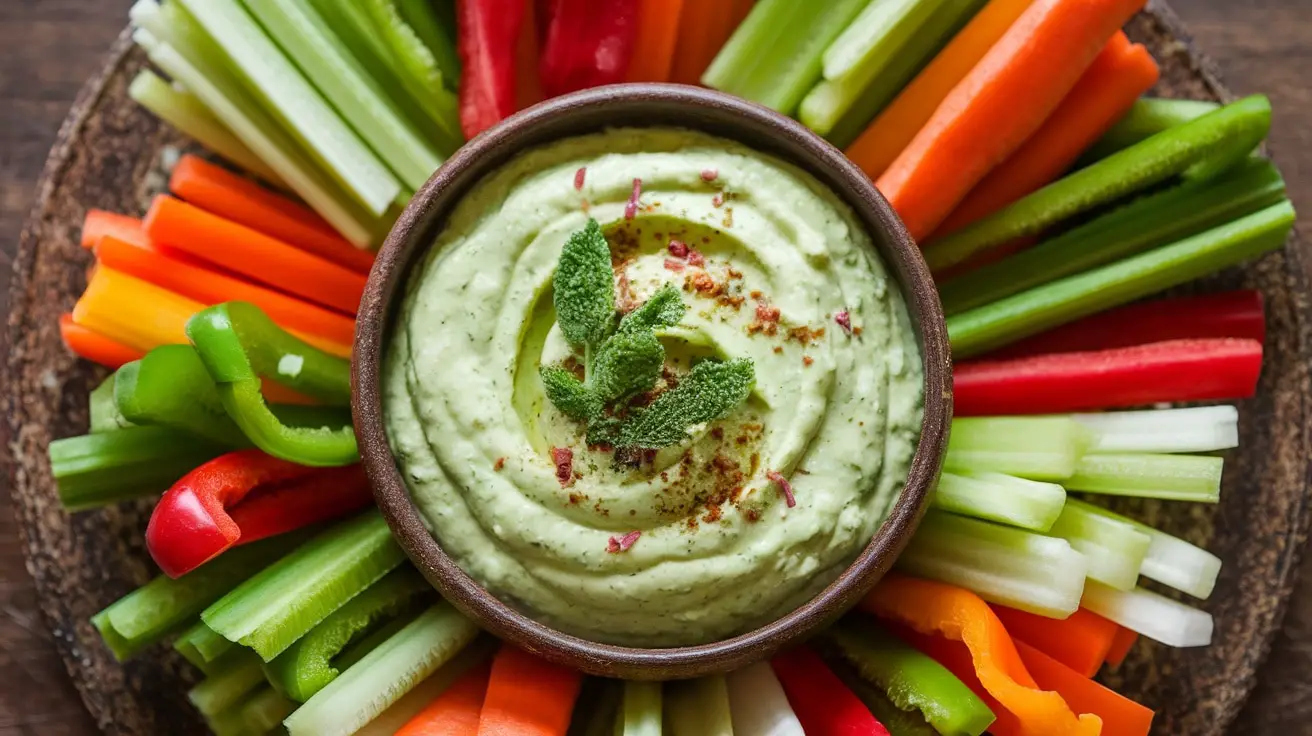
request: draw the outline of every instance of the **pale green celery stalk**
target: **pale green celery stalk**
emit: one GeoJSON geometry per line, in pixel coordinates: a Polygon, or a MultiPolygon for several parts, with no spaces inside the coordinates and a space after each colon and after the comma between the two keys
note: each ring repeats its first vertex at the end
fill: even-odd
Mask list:
{"type": "Polygon", "coordinates": [[[669,736],[734,736],[727,684],[724,675],[713,675],[690,680],[670,681],[663,684],[665,733],[669,736]]]}
{"type": "Polygon", "coordinates": [[[211,674],[217,662],[226,654],[239,646],[210,629],[203,621],[197,621],[194,625],[182,633],[173,643],[173,648],[177,651],[189,662],[198,668],[202,673],[211,674]]]}
{"type": "Polygon", "coordinates": [[[114,399],[114,389],[116,374],[112,374],[105,379],[89,395],[89,433],[96,434],[116,431],[120,429],[136,426],[126,419],[119,411],[114,399]]]}
{"type": "Polygon", "coordinates": [[[289,187],[280,176],[228,129],[202,102],[189,92],[169,84],[148,68],[139,72],[129,87],[129,97],[158,117],[194,140],[206,149],[277,187],[285,190],[289,187]]]}
{"type": "Polygon", "coordinates": [[[228,639],[254,649],[266,661],[271,660],[352,598],[402,563],[405,555],[394,540],[382,516],[374,509],[322,532],[289,555],[245,582],[205,610],[201,617],[207,625],[228,639]]]}
{"type": "Polygon", "coordinates": [[[1133,145],[1169,128],[1183,124],[1214,111],[1220,107],[1218,103],[1209,101],[1156,98],[1139,98],[1131,108],[1129,112],[1083,155],[1077,167],[1087,165],[1133,145]]]}
{"type": "Polygon", "coordinates": [[[969,517],[987,520],[1040,532],[1047,532],[1062,511],[1066,496],[1061,486],[1055,484],[1029,480],[997,473],[958,474],[945,472],[940,477],[933,499],[933,506],[942,510],[969,517]]]}
{"type": "Polygon", "coordinates": [[[909,46],[921,28],[947,0],[873,0],[829,47],[823,55],[823,77],[800,103],[799,119],[818,134],[828,135],[875,81],[886,73],[890,65],[905,50],[915,53],[909,46]]]}
{"type": "Polygon", "coordinates": [[[833,0],[822,4],[783,0],[762,0],[756,4],[713,61],[701,80],[707,86],[746,98],[786,114],[792,114],[802,99],[821,77],[823,52],[870,0],[833,0]]]}
{"type": "Polygon", "coordinates": [[[454,3],[449,0],[395,0],[401,17],[433,55],[447,88],[456,89],[461,76],[461,67],[455,44],[456,24],[454,12],[454,3]]]}
{"type": "Polygon", "coordinates": [[[1213,592],[1222,564],[1220,558],[1186,541],[1095,505],[1072,499],[1067,506],[1073,504],[1089,514],[1095,514],[1130,526],[1151,539],[1140,572],[1143,577],[1153,580],[1200,599],[1207,599],[1213,592]]]}
{"type": "Polygon", "coordinates": [[[318,88],[338,112],[406,185],[413,190],[420,188],[442,162],[441,156],[392,107],[379,88],[336,43],[330,32],[304,0],[243,0],[247,8],[313,84],[318,88]]]}
{"type": "Polygon", "coordinates": [[[236,0],[172,0],[187,9],[224,51],[234,70],[255,92],[262,105],[275,116],[337,181],[375,216],[381,216],[401,190],[399,183],[302,75],[236,0]]]}
{"type": "Polygon", "coordinates": [[[442,603],[431,608],[343,673],[303,705],[284,722],[291,736],[346,736],[353,733],[385,711],[421,682],[448,662],[478,634],[477,627],[448,604],[442,603]]]}
{"type": "Polygon", "coordinates": [[[1040,286],[948,318],[947,323],[954,359],[973,356],[1015,341],[1201,277],[1282,246],[1293,227],[1296,213],[1287,199],[1281,203],[1197,235],[1118,262],[1040,286]]]}
{"type": "Polygon", "coordinates": [[[358,0],[372,23],[378,36],[383,39],[394,67],[401,75],[403,81],[410,84],[414,93],[424,99],[435,101],[439,99],[450,101],[455,99],[451,91],[457,87],[460,76],[459,62],[453,47],[445,49],[441,59],[425,44],[405,19],[396,0],[358,0]],[[451,65],[444,68],[442,62],[451,65]]]}
{"type": "Polygon", "coordinates": [[[1093,453],[1201,453],[1230,449],[1238,446],[1238,409],[1230,405],[1083,414],[1076,414],[1071,417],[1093,432],[1094,440],[1087,451],[1093,453]]]}
{"type": "Polygon", "coordinates": [[[499,642],[489,636],[482,636],[467,646],[453,659],[417,685],[379,715],[355,732],[354,736],[393,736],[403,726],[466,673],[490,659],[499,642]]]}
{"type": "Polygon", "coordinates": [[[1089,432],[1078,423],[1066,417],[980,417],[955,419],[952,424],[945,465],[950,471],[995,472],[1035,480],[1063,480],[1073,473],[1090,440],[1089,432]]]}
{"type": "Polygon", "coordinates": [[[662,736],[663,731],[662,708],[662,686],[660,682],[626,681],[623,688],[622,708],[619,715],[619,728],[615,729],[616,736],[662,736]]]}
{"type": "Polygon", "coordinates": [[[1066,618],[1079,607],[1087,570],[1085,558],[1064,540],[987,522],[958,516],[930,509],[896,565],[909,573],[969,589],[988,601],[1053,618],[1066,618]]]}
{"type": "Polygon", "coordinates": [[[1214,623],[1210,614],[1166,598],[1156,593],[1140,588],[1129,591],[1121,591],[1091,581],[1087,584],[1081,605],[1090,611],[1151,639],[1173,647],[1187,647],[1206,646],[1211,643],[1214,623]]]}
{"type": "Polygon", "coordinates": [[[1063,483],[1068,490],[1132,497],[1215,503],[1219,500],[1223,458],[1207,456],[1155,454],[1089,454],[1080,459],[1073,475],[1063,483]]]}
{"type": "Polygon", "coordinates": [[[260,658],[252,651],[238,648],[232,651],[216,662],[207,677],[188,691],[188,699],[204,716],[215,716],[240,702],[246,695],[265,683],[260,658]]]}
{"type": "Polygon", "coordinates": [[[295,710],[296,704],[269,687],[265,687],[249,697],[240,704],[238,711],[242,724],[247,734],[264,734],[272,732],[280,727],[281,722],[295,710]]]}
{"type": "Polygon", "coordinates": [[[163,10],[152,0],[141,0],[133,9],[132,19],[140,28],[133,36],[135,42],[145,50],[152,61],[177,82],[185,86],[257,155],[276,171],[301,198],[322,216],[341,234],[359,248],[375,243],[375,218],[318,168],[301,149],[300,145],[282,130],[280,125],[247,98],[242,83],[229,73],[223,53],[185,13],[181,6],[171,3],[163,10]]]}
{"type": "Polygon", "coordinates": [[[731,713],[736,731],[742,734],[761,734],[765,736],[806,736],[804,731],[769,663],[762,661],[739,669],[727,675],[731,713]]]}
{"type": "Polygon", "coordinates": [[[1087,510],[1085,505],[1069,502],[1048,533],[1052,536],[1064,539],[1076,550],[1084,555],[1088,568],[1086,577],[1121,590],[1129,590],[1135,587],[1150,544],[1149,536],[1139,531],[1133,526],[1087,510]]]}

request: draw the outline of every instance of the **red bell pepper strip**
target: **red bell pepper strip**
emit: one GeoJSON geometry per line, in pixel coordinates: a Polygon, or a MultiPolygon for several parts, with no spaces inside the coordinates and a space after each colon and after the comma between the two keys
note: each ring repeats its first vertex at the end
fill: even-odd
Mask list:
{"type": "Polygon", "coordinates": [[[789,703],[808,736],[889,736],[888,730],[877,720],[857,697],[828,667],[815,652],[804,646],[777,655],[772,659],[771,665],[784,690],[789,703]]]}
{"type": "Polygon", "coordinates": [[[1104,663],[1121,627],[1114,623],[1085,609],[1079,609],[1065,620],[1048,618],[998,605],[991,605],[993,610],[1014,640],[1028,644],[1085,677],[1093,677],[1104,663]]]}
{"type": "Polygon", "coordinates": [[[153,511],[146,533],[146,543],[152,557],[164,573],[175,578],[196,568],[235,545],[269,537],[357,511],[372,502],[370,486],[360,465],[337,468],[312,468],[285,461],[256,450],[245,450],[225,454],[194,469],[167,490],[153,511]]]}
{"type": "Polygon", "coordinates": [[[524,0],[456,0],[458,50],[462,65],[462,78],[460,88],[460,114],[462,130],[469,140],[516,111],[516,49],[525,13],[524,0]]]}
{"type": "Polygon", "coordinates": [[[1058,693],[1075,712],[1095,714],[1102,719],[1104,734],[1119,736],[1147,736],[1150,732],[1154,714],[1152,710],[1132,701],[1078,673],[1040,651],[1022,642],[1016,642],[1017,650],[1026,667],[1041,688],[1058,693]]]}
{"type": "Polygon", "coordinates": [[[1262,344],[1254,340],[1222,338],[1218,339],[1177,340],[1109,350],[1045,355],[1004,360],[984,360],[959,363],[954,368],[954,412],[956,416],[975,416],[1058,413],[1129,407],[1155,403],[1249,398],[1255,394],[1262,363],[1262,344]]]}
{"type": "Polygon", "coordinates": [[[636,43],[640,0],[552,0],[547,15],[547,29],[542,53],[541,76],[544,92],[550,97],[592,87],[622,82],[626,76],[636,43]]]}
{"type": "Polygon", "coordinates": [[[1119,667],[1125,659],[1138,639],[1137,632],[1120,626],[1107,655],[1106,662],[1110,667],[1119,667]]]}
{"type": "Polygon", "coordinates": [[[1265,337],[1265,320],[1262,294],[1254,289],[1157,300],[1133,304],[1076,321],[1003,348],[988,355],[991,360],[1044,354],[1109,349],[1173,340],[1215,338],[1242,338],[1263,342],[1265,337]]]}
{"type": "Polygon", "coordinates": [[[75,323],[71,314],[65,314],[60,317],[59,324],[61,336],[67,348],[79,357],[115,370],[128,362],[140,359],[144,353],[75,323]]]}

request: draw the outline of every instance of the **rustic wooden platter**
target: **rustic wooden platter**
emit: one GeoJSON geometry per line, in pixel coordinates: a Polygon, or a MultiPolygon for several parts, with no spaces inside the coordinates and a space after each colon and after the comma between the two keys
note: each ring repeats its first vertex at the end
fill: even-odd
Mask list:
{"type": "MultiPolygon", "coordinates": [[[[82,215],[90,207],[137,213],[150,193],[161,188],[159,161],[184,141],[127,98],[127,85],[145,61],[123,34],[102,71],[85,86],[60,133],[41,180],[37,200],[23,230],[13,283],[5,379],[4,464],[42,606],[65,664],[86,705],[104,731],[111,734],[187,734],[204,732],[183,694],[195,675],[166,647],[158,647],[124,666],[116,663],[88,621],[92,614],[154,575],[142,542],[150,504],[140,503],[71,516],[60,508],[45,453],[51,439],[82,433],[87,425],[86,396],[104,373],[70,357],[59,341],[57,322],[83,288],[90,256],[76,244],[82,215]]],[[[1225,568],[1208,608],[1216,617],[1215,643],[1207,649],[1179,650],[1141,643],[1127,663],[1104,679],[1119,690],[1159,711],[1155,733],[1214,736],[1225,733],[1246,699],[1283,616],[1309,523],[1308,491],[1312,436],[1308,292],[1301,264],[1305,254],[1296,239],[1283,251],[1190,288],[1259,288],[1266,295],[1269,326],[1266,363],[1259,396],[1241,406],[1241,450],[1228,458],[1222,502],[1216,507],[1163,503],[1130,504],[1130,511],[1146,521],[1208,547],[1225,559],[1225,568]]],[[[1129,27],[1131,37],[1148,45],[1164,70],[1159,95],[1202,99],[1230,98],[1208,63],[1191,49],[1177,19],[1165,4],[1154,2],[1129,27]]]]}

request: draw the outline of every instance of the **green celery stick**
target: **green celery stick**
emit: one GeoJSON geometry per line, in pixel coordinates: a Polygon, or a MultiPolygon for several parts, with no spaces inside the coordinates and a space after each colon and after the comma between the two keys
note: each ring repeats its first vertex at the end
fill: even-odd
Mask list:
{"type": "Polygon", "coordinates": [[[1285,184],[1278,170],[1268,161],[1254,157],[1223,177],[1207,182],[1186,182],[1164,191],[1150,194],[1026,250],[948,281],[939,288],[945,312],[950,316],[985,305],[1028,289],[1186,238],[1282,202],[1285,196],[1285,184]]]}
{"type": "Polygon", "coordinates": [[[1214,503],[1219,501],[1223,462],[1221,457],[1186,455],[1147,454],[1090,454],[1083,457],[1077,465],[1074,474],[1064,482],[1068,490],[1123,496],[1214,503]]]}
{"type": "Polygon", "coordinates": [[[253,651],[239,648],[232,651],[213,663],[212,672],[188,692],[188,699],[203,715],[214,716],[232,707],[265,682],[260,659],[253,651]]]}
{"type": "Polygon", "coordinates": [[[1206,646],[1211,643],[1214,625],[1211,615],[1142,588],[1131,591],[1120,591],[1091,581],[1087,586],[1082,603],[1083,607],[1126,628],[1167,645],[1175,647],[1206,646]]]}
{"type": "Polygon", "coordinates": [[[173,86],[148,69],[139,72],[129,87],[129,97],[158,117],[190,137],[206,149],[277,187],[285,190],[289,187],[276,172],[267,165],[224,125],[204,104],[188,91],[173,86]]]}
{"type": "Polygon", "coordinates": [[[1140,142],[1164,130],[1181,125],[1218,109],[1221,105],[1210,101],[1157,98],[1141,98],[1135,102],[1130,111],[1081,157],[1080,168],[1140,142]]]}
{"type": "Polygon", "coordinates": [[[239,714],[247,734],[266,734],[280,728],[281,722],[295,710],[296,704],[283,696],[270,687],[266,687],[259,690],[240,704],[239,714]]]}
{"type": "Polygon", "coordinates": [[[374,509],[322,532],[291,554],[242,584],[205,610],[201,616],[208,626],[232,641],[251,647],[266,661],[270,661],[351,599],[403,562],[404,554],[394,540],[382,516],[374,509]]]}
{"type": "MultiPolygon", "coordinates": [[[[624,715],[621,709],[626,683],[621,681],[596,677],[585,677],[582,683],[572,711],[566,736],[624,736],[624,715]]],[[[655,707],[656,719],[659,724],[660,701],[658,688],[655,707]]],[[[651,733],[660,736],[660,729],[651,733]]]]}
{"type": "Polygon", "coordinates": [[[821,79],[823,52],[870,0],[832,0],[823,4],[808,3],[795,0],[762,0],[756,4],[713,61],[701,81],[710,87],[746,98],[786,114],[792,114],[808,91],[821,79]]]}
{"type": "Polygon", "coordinates": [[[1090,514],[1097,514],[1109,519],[1129,525],[1149,537],[1151,541],[1140,571],[1142,576],[1156,581],[1200,599],[1209,598],[1215,586],[1222,564],[1220,558],[1186,541],[1100,507],[1072,499],[1067,504],[1073,504],[1090,514]]]}
{"type": "Polygon", "coordinates": [[[723,675],[712,675],[690,680],[665,682],[661,687],[663,696],[663,732],[671,736],[733,736],[733,730],[727,684],[723,675]]]}
{"type": "Polygon", "coordinates": [[[807,95],[800,104],[799,119],[818,134],[828,135],[875,81],[884,75],[895,59],[905,50],[914,54],[917,50],[908,48],[911,42],[930,17],[944,5],[947,0],[878,0],[869,3],[823,54],[823,78],[807,95]]]}
{"type": "Polygon", "coordinates": [[[968,261],[974,255],[1022,237],[1037,235],[1069,218],[1183,174],[1187,179],[1206,180],[1217,176],[1245,159],[1264,139],[1270,127],[1271,109],[1269,100],[1261,95],[1244,98],[1188,123],[1172,128],[1084,169],[1079,170],[985,218],[947,236],[929,243],[924,250],[926,262],[934,272],[968,261]]]}
{"type": "Polygon", "coordinates": [[[52,473],[65,509],[76,511],[160,493],[197,466],[226,452],[228,448],[194,436],[159,427],[137,426],[112,432],[80,436],[51,441],[49,451],[52,473]]]}
{"type": "Polygon", "coordinates": [[[239,646],[213,631],[202,621],[198,621],[181,634],[173,643],[173,648],[203,673],[210,674],[214,668],[215,662],[219,661],[224,655],[239,646]]]}
{"type": "Polygon", "coordinates": [[[149,426],[161,426],[232,448],[242,448],[252,446],[235,422],[226,413],[214,381],[194,348],[190,345],[176,344],[156,347],[139,360],[124,364],[115,375],[114,398],[118,411],[132,423],[149,426]]]}
{"type": "Polygon", "coordinates": [[[1237,447],[1239,439],[1238,421],[1239,413],[1234,405],[1214,405],[1183,408],[1104,412],[1070,415],[1074,419],[1093,433],[1094,439],[1088,451],[1092,453],[1165,453],[1169,454],[1213,452],[1237,447]]]}
{"type": "Polygon", "coordinates": [[[995,472],[1035,480],[1063,480],[1071,475],[1092,437],[1088,430],[1075,421],[1066,417],[978,417],[956,419],[952,422],[945,467],[955,472],[995,472]]]}
{"type": "Polygon", "coordinates": [[[456,24],[454,4],[451,0],[395,0],[401,17],[428,49],[442,74],[442,79],[448,88],[456,90],[461,76],[461,67],[455,44],[456,24]]]}
{"type": "Polygon", "coordinates": [[[988,601],[1053,618],[1066,618],[1079,607],[1086,576],[1086,561],[1064,540],[930,509],[926,514],[912,541],[895,564],[911,574],[967,588],[988,601]]]}
{"type": "Polygon", "coordinates": [[[662,685],[658,682],[626,681],[623,686],[622,703],[618,721],[619,727],[613,731],[619,736],[662,736],[663,728],[662,685]]]}
{"type": "Polygon", "coordinates": [[[1040,532],[1047,532],[1062,511],[1066,498],[1065,490],[1057,484],[1029,480],[992,472],[956,474],[945,472],[940,477],[933,499],[934,507],[964,516],[987,520],[1040,532]]]}
{"type": "Polygon", "coordinates": [[[449,108],[455,104],[455,98],[451,91],[457,88],[460,74],[458,57],[450,46],[443,48],[441,59],[427,46],[404,17],[397,0],[358,0],[378,35],[385,43],[393,66],[401,75],[403,82],[411,85],[412,91],[433,104],[441,100],[443,106],[449,108]]]}
{"type": "MultiPolygon", "coordinates": [[[[489,660],[500,643],[489,635],[483,635],[467,646],[453,659],[432,675],[422,681],[379,715],[355,732],[354,736],[393,736],[403,726],[467,672],[489,660]]],[[[609,731],[604,736],[611,736],[609,731]]]]}
{"type": "Polygon", "coordinates": [[[335,41],[330,30],[304,0],[243,0],[247,8],[339,113],[380,157],[405,185],[412,189],[419,189],[443,161],[437,152],[393,107],[382,91],[335,41]]]}
{"type": "Polygon", "coordinates": [[[133,426],[118,410],[114,398],[114,386],[116,374],[111,374],[95,389],[91,393],[89,399],[89,433],[96,434],[114,431],[133,426]]]}
{"type": "Polygon", "coordinates": [[[1131,525],[1088,510],[1087,504],[1069,503],[1048,533],[1052,536],[1067,540],[1073,548],[1084,555],[1088,566],[1087,577],[1120,590],[1129,590],[1135,587],[1151,541],[1149,537],[1131,525]]]}
{"type": "Polygon", "coordinates": [[[335,679],[303,705],[284,722],[291,736],[348,736],[385,711],[409,691],[453,659],[478,633],[477,627],[447,603],[441,603],[432,607],[335,679]]]}
{"type": "Polygon", "coordinates": [[[1282,246],[1294,226],[1295,212],[1288,200],[1197,235],[1109,265],[1054,281],[948,318],[947,325],[954,358],[967,358],[1049,329],[1195,279],[1282,246]]]}

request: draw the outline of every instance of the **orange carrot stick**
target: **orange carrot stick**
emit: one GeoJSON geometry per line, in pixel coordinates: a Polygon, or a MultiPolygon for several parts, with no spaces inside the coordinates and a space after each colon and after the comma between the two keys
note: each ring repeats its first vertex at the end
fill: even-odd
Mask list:
{"type": "Polygon", "coordinates": [[[1083,676],[1042,652],[1022,642],[1017,642],[1017,649],[1024,664],[1041,688],[1057,692],[1075,712],[1095,714],[1102,719],[1104,734],[1119,736],[1146,736],[1150,733],[1154,712],[1083,676]]]}
{"type": "Polygon", "coordinates": [[[495,657],[476,736],[564,736],[567,732],[574,703],[581,684],[581,675],[577,672],[551,663],[509,645],[502,647],[495,657]]]}
{"type": "Polygon", "coordinates": [[[1157,82],[1159,70],[1150,53],[1141,45],[1131,44],[1123,32],[1118,31],[1041,128],[1012,155],[979,183],[934,233],[934,238],[946,235],[997,211],[1059,178],[1084,152],[1129,111],[1134,102],[1157,82]]]}
{"type": "Polygon", "coordinates": [[[393,736],[470,736],[477,733],[490,675],[490,664],[484,663],[463,676],[449,688],[438,696],[396,732],[393,736]]]}
{"type": "Polygon", "coordinates": [[[308,209],[291,200],[267,190],[252,181],[193,155],[186,155],[178,162],[168,184],[174,194],[205,211],[245,226],[360,273],[368,273],[374,260],[374,253],[356,248],[334,231],[331,226],[308,209]]]}
{"type": "Polygon", "coordinates": [[[59,324],[61,336],[67,348],[79,357],[115,370],[127,363],[144,357],[144,352],[132,348],[75,323],[72,314],[65,314],[60,317],[59,324]]]}
{"type": "Polygon", "coordinates": [[[878,179],[877,186],[903,219],[914,238],[922,239],[932,233],[980,180],[1015,151],[1041,126],[1078,80],[1113,33],[1144,5],[1145,0],[1036,0],[972,70],[955,86],[910,144],[878,179]]]}
{"type": "Polygon", "coordinates": [[[1138,639],[1138,634],[1130,629],[1119,627],[1107,655],[1106,663],[1113,667],[1119,667],[1125,659],[1138,639]]]}
{"type": "Polygon", "coordinates": [[[122,240],[134,243],[147,243],[148,239],[145,233],[142,221],[134,217],[97,209],[89,209],[85,216],[81,236],[81,246],[90,249],[103,236],[112,235],[122,240]]]}
{"type": "Polygon", "coordinates": [[[206,261],[295,295],[353,315],[358,307],[366,279],[364,275],[305,252],[250,228],[209,213],[171,197],[161,195],[155,199],[145,218],[146,233],[157,243],[177,249],[206,261]]]}
{"type": "Polygon", "coordinates": [[[1079,609],[1065,620],[1052,619],[1005,607],[994,605],[993,610],[1014,639],[1032,646],[1085,677],[1093,677],[1105,660],[1120,627],[1115,623],[1084,609],[1079,609]]]}
{"type": "Polygon", "coordinates": [[[700,78],[728,39],[750,10],[753,3],[737,0],[696,0],[692,2],[685,2],[679,21],[678,39],[669,77],[670,81],[694,85],[700,84],[700,78]]]}
{"type": "Polygon", "coordinates": [[[638,18],[638,33],[631,63],[626,78],[627,82],[665,82],[670,80],[676,45],[679,39],[680,27],[680,15],[685,4],[684,0],[642,0],[638,18]]]}

